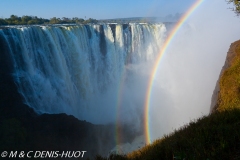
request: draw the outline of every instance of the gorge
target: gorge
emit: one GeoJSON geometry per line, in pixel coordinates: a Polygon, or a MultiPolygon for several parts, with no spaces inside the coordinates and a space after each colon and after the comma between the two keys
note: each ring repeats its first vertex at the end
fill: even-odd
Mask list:
{"type": "Polygon", "coordinates": [[[166,27],[163,23],[153,24],[140,23],[120,24],[109,24],[72,25],[12,26],[1,27],[0,34],[2,84],[1,94],[2,126],[5,130],[2,134],[7,134],[6,125],[16,125],[13,130],[13,137],[23,136],[19,144],[11,145],[12,141],[4,141],[3,148],[28,147],[38,149],[47,146],[54,149],[62,149],[67,148],[71,150],[80,146],[88,150],[87,156],[99,153],[106,155],[116,144],[125,142],[132,141],[135,136],[142,134],[142,116],[144,100],[144,92],[146,89],[147,77],[145,72],[149,70],[152,63],[162,44],[167,33],[166,27]],[[121,136],[116,137],[116,128],[121,136]],[[59,141],[63,136],[67,139],[59,141]]]}
{"type": "MultiPolygon", "coordinates": [[[[151,24],[141,23],[119,24],[104,24],[36,26],[12,26],[2,27],[0,31],[1,63],[1,87],[1,125],[3,129],[0,135],[12,135],[20,142],[4,141],[6,136],[2,136],[3,150],[7,145],[11,149],[16,147],[40,149],[44,150],[49,149],[73,150],[77,148],[86,149],[89,155],[98,154],[106,155],[115,145],[127,142],[132,142],[135,137],[142,134],[143,112],[144,99],[152,64],[162,45],[171,27],[163,23],[151,24]],[[15,126],[12,131],[6,126],[15,126]]],[[[204,36],[205,30],[188,23],[179,34],[177,39],[164,58],[157,81],[153,88],[159,91],[154,91],[152,104],[151,121],[155,123],[151,125],[153,140],[179,126],[184,122],[188,122],[190,117],[198,117],[202,110],[201,106],[206,106],[204,114],[209,111],[208,103],[204,98],[203,103],[195,103],[203,100],[198,95],[203,95],[210,98],[213,89],[209,87],[215,80],[210,76],[206,79],[202,77],[211,71],[208,66],[214,56],[208,54],[207,48],[195,49],[197,45],[204,46],[206,40],[196,36],[197,31],[204,36]],[[201,66],[204,61],[206,66],[201,66]],[[192,109],[193,104],[198,104],[192,109]],[[208,56],[209,60],[203,59],[208,56]],[[196,39],[197,43],[191,40],[196,39]],[[183,45],[185,49],[180,49],[183,45]]],[[[212,46],[211,42],[207,45],[212,46]]]]}

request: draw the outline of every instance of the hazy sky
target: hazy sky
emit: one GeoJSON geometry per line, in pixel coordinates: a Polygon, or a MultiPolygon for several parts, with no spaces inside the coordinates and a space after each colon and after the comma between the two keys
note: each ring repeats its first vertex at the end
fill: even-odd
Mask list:
{"type": "Polygon", "coordinates": [[[7,18],[13,14],[19,16],[27,15],[36,16],[44,18],[49,18],[56,17],[60,18],[65,17],[73,18],[72,17],[86,18],[103,19],[117,18],[136,17],[147,17],[152,16],[156,17],[165,16],[169,15],[169,14],[184,13],[188,7],[196,1],[194,0],[0,0],[0,18],[7,18]]]}

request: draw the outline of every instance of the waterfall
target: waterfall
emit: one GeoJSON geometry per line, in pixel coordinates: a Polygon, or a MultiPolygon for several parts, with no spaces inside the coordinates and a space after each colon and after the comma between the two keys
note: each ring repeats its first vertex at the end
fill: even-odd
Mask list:
{"type": "MultiPolygon", "coordinates": [[[[109,24],[72,25],[34,26],[25,26],[7,27],[0,29],[0,37],[5,40],[10,50],[9,54],[12,59],[14,71],[12,74],[15,82],[17,84],[19,93],[23,96],[24,102],[38,113],[65,113],[73,115],[78,118],[87,120],[94,123],[106,123],[113,120],[116,116],[116,105],[119,100],[119,90],[121,86],[129,89],[122,92],[126,94],[122,96],[123,110],[127,112],[129,108],[128,104],[141,105],[142,102],[126,102],[134,99],[137,85],[134,81],[142,78],[139,74],[143,69],[139,65],[153,62],[160,49],[163,44],[166,33],[166,28],[164,24],[143,24],[139,23],[119,24],[109,24]]],[[[140,98],[143,102],[144,97],[140,98]]]]}

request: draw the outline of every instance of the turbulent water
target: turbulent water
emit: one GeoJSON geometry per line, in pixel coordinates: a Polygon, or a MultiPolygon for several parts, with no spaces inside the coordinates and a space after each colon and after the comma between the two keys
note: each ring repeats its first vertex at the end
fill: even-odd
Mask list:
{"type": "Polygon", "coordinates": [[[14,69],[13,76],[18,88],[19,93],[23,96],[25,103],[34,109],[37,113],[65,113],[73,115],[80,119],[84,119],[94,123],[107,123],[113,121],[116,117],[117,108],[122,106],[121,113],[134,112],[144,105],[145,88],[147,78],[144,78],[148,71],[142,64],[147,64],[152,62],[159,51],[166,35],[166,28],[164,24],[146,24],[132,23],[128,24],[104,24],[45,26],[23,26],[11,27],[0,29],[0,37],[5,41],[8,46],[12,60],[12,65],[14,69]]]}

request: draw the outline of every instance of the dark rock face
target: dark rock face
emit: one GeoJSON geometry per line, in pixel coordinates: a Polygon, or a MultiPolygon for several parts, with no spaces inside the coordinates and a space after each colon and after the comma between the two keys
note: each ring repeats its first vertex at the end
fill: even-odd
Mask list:
{"type": "Polygon", "coordinates": [[[235,58],[236,54],[235,50],[236,46],[240,44],[240,40],[239,40],[235,42],[231,44],[231,45],[228,52],[227,53],[227,54],[224,66],[223,66],[218,79],[214,90],[213,93],[211,100],[210,113],[212,113],[216,111],[218,107],[219,98],[219,94],[218,96],[220,89],[219,82],[222,75],[225,70],[230,67],[230,65],[233,59],[235,58]]]}
{"type": "MultiPolygon", "coordinates": [[[[9,55],[10,49],[4,40],[0,36],[0,152],[8,150],[11,151],[88,151],[84,154],[84,158],[93,157],[98,154],[105,156],[108,154],[111,149],[115,147],[116,125],[95,125],[85,121],[81,121],[72,116],[64,114],[45,114],[39,115],[31,108],[23,103],[23,97],[18,92],[18,90],[12,75],[13,71],[12,60],[9,55]]],[[[118,133],[124,136],[122,142],[131,142],[136,135],[130,128],[129,126],[122,126],[122,133],[118,133]]]]}
{"type": "Polygon", "coordinates": [[[94,125],[85,121],[80,121],[74,117],[63,114],[49,115],[51,114],[43,114],[31,120],[27,125],[27,132],[31,134],[28,136],[28,140],[29,144],[33,150],[61,151],[87,151],[85,155],[88,157],[91,157],[97,154],[101,154],[106,155],[109,151],[114,145],[114,137],[112,136],[114,133],[114,127],[107,128],[106,126],[100,126],[94,125]],[[99,143],[101,138],[101,142],[104,144],[99,143]]]}
{"type": "Polygon", "coordinates": [[[51,115],[49,114],[37,115],[32,108],[24,104],[21,96],[18,92],[16,85],[11,74],[13,70],[12,65],[12,61],[9,55],[9,48],[5,41],[0,36],[0,129],[0,151],[11,150],[16,151],[20,150],[57,151],[86,151],[86,157],[91,157],[97,154],[106,155],[110,149],[114,147],[115,143],[114,138],[115,130],[114,126],[94,125],[85,121],[81,121],[72,116],[64,114],[59,114],[51,115]]]}
{"type": "MultiPolygon", "coordinates": [[[[122,143],[129,142],[142,133],[137,133],[132,130],[131,126],[127,125],[118,126],[118,129],[114,124],[104,125],[95,125],[85,121],[81,121],[72,116],[64,114],[45,114],[39,115],[29,106],[23,103],[23,97],[18,91],[18,87],[14,80],[13,74],[14,64],[10,54],[13,49],[15,54],[20,55],[19,51],[21,47],[19,42],[16,48],[9,48],[10,44],[15,42],[14,36],[11,35],[9,30],[5,30],[0,28],[0,32],[6,32],[6,34],[0,36],[0,153],[7,150],[16,151],[62,151],[87,151],[84,157],[93,157],[98,154],[106,156],[112,148],[114,148],[116,144],[116,130],[121,133],[117,133],[122,136],[119,141],[122,143]]],[[[101,24],[100,31],[100,49],[103,56],[105,56],[107,52],[106,45],[106,40],[104,36],[103,26],[101,24]]],[[[128,29],[131,33],[131,28],[127,25],[123,25],[123,29],[128,29]]],[[[112,30],[114,30],[114,38],[115,36],[116,25],[111,25],[112,30]]],[[[89,28],[87,27],[88,35],[90,39],[92,36],[89,28]]],[[[18,61],[22,62],[25,60],[19,56],[18,61]]],[[[34,39],[38,42],[38,38],[34,39]]],[[[37,62],[41,63],[40,60],[37,62]]]]}
{"type": "Polygon", "coordinates": [[[106,155],[113,146],[114,148],[114,127],[110,128],[105,126],[100,126],[94,125],[84,121],[80,121],[72,116],[69,116],[65,114],[58,114],[54,115],[45,114],[38,116],[34,117],[30,116],[26,117],[19,117],[1,120],[1,127],[2,129],[0,133],[1,136],[0,141],[1,141],[0,150],[19,151],[23,150],[28,151],[87,151],[85,154],[86,157],[92,157],[97,154],[106,155]]]}

